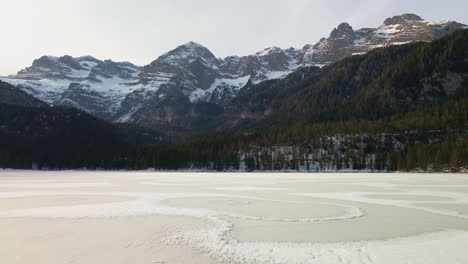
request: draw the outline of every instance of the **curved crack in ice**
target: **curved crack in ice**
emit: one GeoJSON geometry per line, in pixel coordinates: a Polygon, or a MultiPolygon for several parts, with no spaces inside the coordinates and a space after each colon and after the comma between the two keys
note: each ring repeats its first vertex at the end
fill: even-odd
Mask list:
{"type": "Polygon", "coordinates": [[[468,215],[462,214],[458,212],[450,210],[438,209],[428,207],[418,206],[417,203],[425,203],[429,201],[423,201],[400,200],[368,197],[368,195],[402,195],[429,196],[450,198],[454,201],[430,201],[432,203],[468,204],[468,195],[461,193],[428,191],[410,191],[406,192],[360,192],[338,193],[291,193],[290,195],[328,199],[346,201],[359,202],[371,204],[395,206],[398,207],[418,210],[441,215],[468,219],[468,215]]]}

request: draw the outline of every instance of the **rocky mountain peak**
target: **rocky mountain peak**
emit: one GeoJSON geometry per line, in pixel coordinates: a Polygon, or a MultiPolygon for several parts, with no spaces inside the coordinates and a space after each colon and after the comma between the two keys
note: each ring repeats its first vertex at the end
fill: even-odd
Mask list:
{"type": "Polygon", "coordinates": [[[81,65],[80,64],[76,59],[71,56],[67,55],[66,55],[59,58],[58,62],[63,64],[73,69],[78,70],[82,69],[81,65]]]}
{"type": "Polygon", "coordinates": [[[101,61],[92,56],[88,55],[86,56],[82,56],[75,59],[79,61],[80,62],[89,62],[100,63],[101,61]]]}
{"type": "Polygon", "coordinates": [[[332,31],[329,38],[332,39],[349,38],[353,38],[355,37],[355,33],[352,27],[347,23],[341,23],[339,26],[332,31]]]}
{"type": "Polygon", "coordinates": [[[49,68],[56,64],[58,60],[58,57],[48,56],[43,56],[39,58],[34,60],[32,64],[33,67],[38,67],[49,68]]]}
{"type": "Polygon", "coordinates": [[[215,57],[211,52],[209,49],[202,45],[191,41],[185,44],[181,45],[174,49],[161,56],[163,58],[171,56],[179,56],[184,58],[197,57],[211,57],[215,58],[215,57]]]}
{"type": "Polygon", "coordinates": [[[184,47],[190,49],[207,49],[206,47],[200,44],[193,41],[191,41],[189,42],[184,44],[179,47],[184,47]]]}
{"type": "Polygon", "coordinates": [[[188,43],[181,45],[174,49],[164,54],[150,64],[153,67],[161,68],[166,68],[166,72],[171,72],[179,70],[185,68],[189,64],[197,60],[209,67],[216,67],[218,61],[216,57],[211,53],[211,51],[202,45],[194,42],[188,42],[188,43]]]}
{"type": "Polygon", "coordinates": [[[305,65],[322,65],[331,63],[340,59],[348,55],[348,51],[347,48],[354,45],[355,40],[358,38],[355,31],[353,29],[348,23],[341,23],[335,28],[331,31],[329,38],[322,38],[318,43],[313,46],[308,46],[304,47],[304,52],[302,64],[305,65]]]}
{"type": "Polygon", "coordinates": [[[33,61],[31,68],[42,68],[51,69],[62,68],[67,67],[76,70],[81,70],[82,68],[78,60],[68,55],[66,55],[61,57],[47,56],[43,56],[33,61]]]}
{"type": "Polygon", "coordinates": [[[338,25],[336,29],[339,31],[344,32],[348,32],[353,31],[353,29],[351,25],[346,22],[343,22],[338,25]]]}
{"type": "Polygon", "coordinates": [[[271,54],[279,53],[283,53],[283,50],[281,48],[274,46],[273,47],[269,47],[260,52],[257,52],[256,55],[259,56],[265,56],[271,54]]]}
{"type": "Polygon", "coordinates": [[[398,16],[394,16],[390,18],[387,18],[384,22],[385,25],[392,25],[406,23],[422,21],[424,21],[420,16],[413,14],[409,14],[409,13],[407,14],[400,15],[398,16]]]}

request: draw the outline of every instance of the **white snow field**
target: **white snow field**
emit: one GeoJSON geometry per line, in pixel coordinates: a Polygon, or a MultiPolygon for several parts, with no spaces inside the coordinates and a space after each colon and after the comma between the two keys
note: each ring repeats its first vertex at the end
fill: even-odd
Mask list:
{"type": "Polygon", "coordinates": [[[158,263],[282,263],[413,264],[468,263],[468,174],[371,174],[221,173],[106,172],[88,172],[76,171],[56,172],[0,171],[0,263],[49,264],[77,263],[84,264],[113,263],[151,264],[158,263]]]}

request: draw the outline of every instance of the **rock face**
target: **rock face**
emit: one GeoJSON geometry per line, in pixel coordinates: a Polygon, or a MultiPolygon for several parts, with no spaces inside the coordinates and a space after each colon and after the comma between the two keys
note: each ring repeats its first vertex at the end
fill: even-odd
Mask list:
{"type": "Polygon", "coordinates": [[[403,15],[391,17],[392,18],[388,18],[384,21],[384,25],[393,25],[397,24],[408,23],[419,22],[424,21],[420,16],[413,14],[403,14],[403,15]]]}
{"type": "Polygon", "coordinates": [[[21,71],[17,75],[1,78],[4,81],[16,85],[31,95],[52,105],[63,105],[75,107],[107,120],[117,122],[132,122],[150,126],[173,126],[189,129],[196,127],[221,111],[227,102],[236,97],[241,89],[245,89],[266,80],[282,78],[302,66],[323,66],[337,61],[348,56],[363,54],[376,48],[418,41],[430,41],[466,27],[465,25],[451,21],[436,23],[426,21],[416,15],[406,14],[386,19],[383,25],[377,28],[366,28],[355,30],[348,23],[343,23],[333,30],[328,38],[324,38],[314,45],[307,45],[301,49],[271,47],[250,56],[232,56],[222,59],[218,58],[202,45],[192,42],[180,46],[161,56],[148,65],[141,67],[125,62],[101,61],[90,56],[75,58],[68,56],[58,57],[44,56],[34,61],[32,66],[21,71]]]}
{"type": "Polygon", "coordinates": [[[331,32],[330,36],[326,39],[322,39],[320,42],[313,46],[306,47],[303,63],[312,65],[323,64],[328,64],[336,61],[352,54],[349,48],[350,47],[354,46],[355,42],[358,37],[351,26],[346,23],[342,23],[336,28],[331,32]]]}

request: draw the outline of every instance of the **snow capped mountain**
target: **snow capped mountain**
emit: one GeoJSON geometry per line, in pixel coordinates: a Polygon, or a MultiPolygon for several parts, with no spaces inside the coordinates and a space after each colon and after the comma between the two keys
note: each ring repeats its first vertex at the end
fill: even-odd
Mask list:
{"type": "Polygon", "coordinates": [[[303,65],[324,65],[332,63],[348,56],[362,54],[376,48],[392,45],[398,45],[420,41],[430,41],[461,29],[467,26],[453,21],[443,21],[438,23],[427,21],[416,15],[412,14],[404,14],[386,19],[382,25],[377,28],[365,28],[355,31],[348,23],[343,23],[333,30],[328,38],[321,39],[318,43],[313,46],[309,45],[304,48],[303,65]]]}
{"type": "Polygon", "coordinates": [[[33,61],[32,66],[20,71],[17,75],[0,78],[0,80],[16,85],[31,95],[50,104],[75,107],[107,120],[119,122],[139,122],[145,124],[149,122],[171,123],[178,118],[191,115],[198,117],[202,115],[192,108],[192,105],[207,103],[222,107],[239,93],[240,89],[266,80],[282,78],[300,67],[307,66],[323,66],[337,61],[348,56],[363,54],[375,48],[418,41],[430,41],[466,27],[465,25],[451,21],[436,23],[426,21],[417,15],[406,14],[386,19],[380,27],[355,30],[347,23],[342,23],[329,34],[328,38],[324,38],[314,45],[306,45],[302,49],[270,47],[249,56],[230,56],[223,59],[218,58],[207,48],[194,42],[184,44],[162,55],[148,65],[141,67],[125,62],[102,61],[90,56],[74,58],[70,56],[57,57],[45,56],[33,61]]]}
{"type": "Polygon", "coordinates": [[[268,48],[253,55],[241,57],[233,56],[222,59],[216,58],[208,49],[201,45],[193,42],[189,42],[163,55],[149,65],[144,67],[140,79],[141,84],[150,86],[158,90],[163,85],[183,79],[183,82],[178,82],[178,86],[186,86],[182,89],[192,102],[202,101],[207,102],[222,103],[236,95],[238,90],[245,86],[249,80],[253,83],[257,83],[264,80],[282,77],[299,67],[300,51],[292,49],[285,50],[275,47],[268,48]]]}
{"type": "Polygon", "coordinates": [[[146,86],[152,87],[155,91],[159,90],[162,86],[171,83],[175,83],[179,86],[183,86],[182,89],[185,94],[190,97],[192,102],[198,98],[192,94],[199,93],[198,90],[206,91],[214,82],[216,78],[221,76],[218,65],[218,59],[205,47],[199,44],[193,42],[189,42],[176,48],[163,55],[148,65],[144,67],[140,76],[140,83],[146,86]]]}
{"type": "Polygon", "coordinates": [[[179,74],[183,74],[185,72],[191,72],[193,67],[199,66],[214,71],[218,69],[218,60],[208,49],[199,44],[193,42],[189,42],[174,49],[163,55],[148,65],[143,68],[142,74],[140,77],[141,82],[146,85],[151,84],[155,87],[165,82],[179,74]]]}
{"type": "Polygon", "coordinates": [[[106,119],[111,117],[117,110],[119,102],[135,89],[134,83],[138,81],[138,77],[141,71],[139,67],[127,62],[114,62],[110,60],[102,61],[90,56],[75,58],[68,56],[59,57],[43,56],[33,62],[32,66],[20,71],[17,75],[3,78],[0,78],[4,81],[17,86],[39,99],[53,105],[72,106],[89,112],[106,119]]]}

